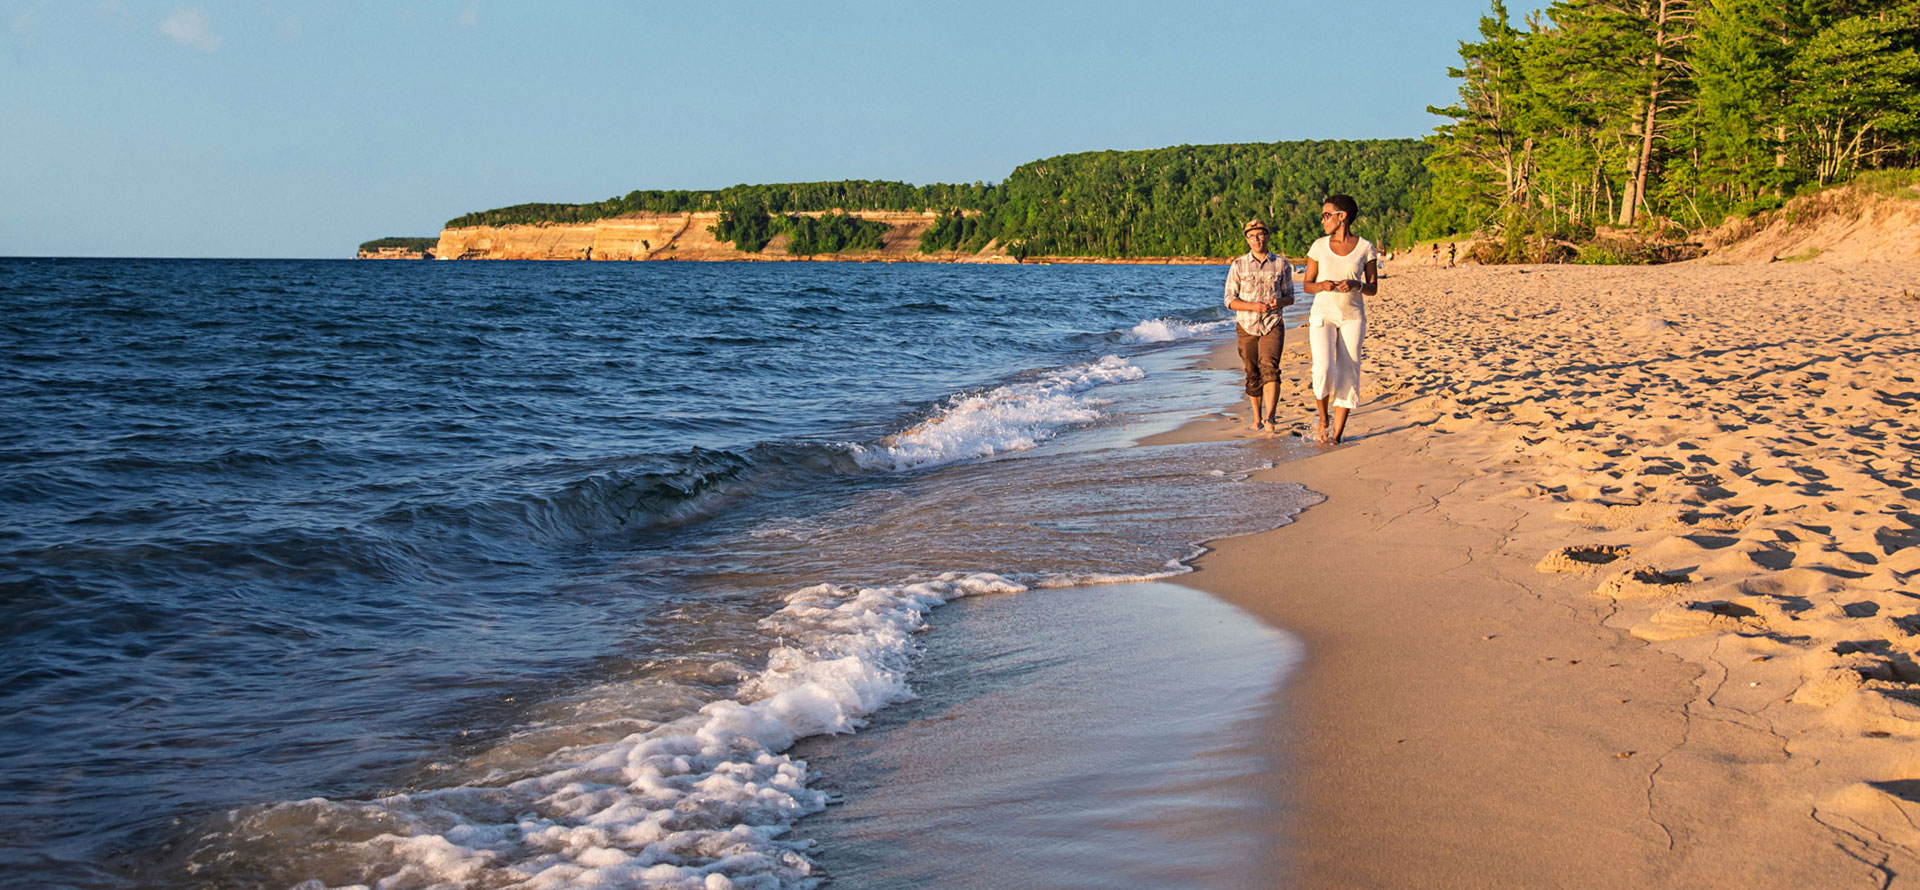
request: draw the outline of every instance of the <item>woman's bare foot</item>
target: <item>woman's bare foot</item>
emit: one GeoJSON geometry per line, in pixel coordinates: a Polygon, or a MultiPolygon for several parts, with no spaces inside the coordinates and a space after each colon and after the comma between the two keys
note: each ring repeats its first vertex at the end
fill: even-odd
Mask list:
{"type": "Polygon", "coordinates": [[[1325,421],[1321,421],[1316,426],[1314,438],[1317,443],[1323,445],[1329,444],[1328,435],[1328,430],[1325,421]]]}

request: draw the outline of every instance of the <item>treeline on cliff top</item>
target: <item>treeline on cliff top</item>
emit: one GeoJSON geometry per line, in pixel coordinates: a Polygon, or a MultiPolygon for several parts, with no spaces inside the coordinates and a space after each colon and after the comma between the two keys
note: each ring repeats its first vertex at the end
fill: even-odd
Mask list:
{"type": "Polygon", "coordinates": [[[1920,0],[1637,0],[1633,3],[1557,0],[1515,27],[1503,2],[1496,0],[1480,22],[1479,41],[1461,45],[1459,103],[1430,110],[1451,120],[1430,136],[1432,185],[1415,213],[1413,229],[1424,233],[1489,232],[1484,261],[1563,260],[1600,226],[1637,227],[1649,233],[1709,228],[1728,217],[1776,208],[1798,192],[1846,181],[1865,171],[1920,165],[1920,0]]]}
{"type": "Polygon", "coordinates": [[[438,246],[438,237],[385,237],[364,242],[359,245],[359,250],[370,252],[386,248],[396,248],[423,252],[438,246]]]}
{"type": "Polygon", "coordinates": [[[713,212],[745,207],[758,207],[768,212],[828,211],[833,209],[918,211],[933,208],[977,208],[986,206],[994,187],[986,184],[914,186],[903,182],[860,180],[752,185],[738,185],[718,190],[637,190],[622,196],[585,204],[530,203],[467,214],[448,221],[448,228],[549,223],[581,223],[638,212],[669,213],[713,212]]]}
{"type": "Polygon", "coordinates": [[[716,236],[756,252],[776,230],[793,230],[798,211],[855,210],[934,211],[944,215],[922,238],[921,249],[977,251],[993,240],[1018,255],[1103,256],[1228,256],[1244,251],[1241,224],[1259,215],[1274,228],[1274,246],[1288,253],[1301,254],[1320,233],[1318,215],[1322,199],[1332,191],[1353,194],[1363,206],[1360,233],[1386,246],[1405,242],[1418,198],[1428,189],[1428,175],[1422,161],[1430,148],[1418,139],[1180,146],[1142,151],[1103,151],[1064,155],[1020,165],[1001,183],[911,185],[897,182],[855,181],[742,186],[710,191],[638,191],[592,204],[527,204],[470,214],[448,221],[448,227],[590,221],[635,212],[721,212],[716,236]]]}

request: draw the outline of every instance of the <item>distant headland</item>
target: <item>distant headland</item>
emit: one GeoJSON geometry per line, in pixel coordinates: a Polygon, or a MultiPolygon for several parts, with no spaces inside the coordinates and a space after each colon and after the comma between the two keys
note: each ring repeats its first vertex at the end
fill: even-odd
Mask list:
{"type": "Polygon", "coordinates": [[[1252,216],[1272,224],[1276,249],[1300,255],[1320,233],[1318,213],[1324,195],[1342,191],[1364,196],[1366,215],[1357,228],[1363,235],[1388,246],[1406,238],[1415,203],[1428,188],[1427,143],[1412,138],[1229,144],[1067,154],[1023,164],[998,183],[914,185],[870,180],[734,186],[720,190],[645,190],[588,204],[525,204],[471,213],[449,220],[437,239],[380,239],[361,248],[429,250],[391,242],[432,242],[431,254],[442,259],[645,260],[833,260],[939,262],[1192,262],[1229,257],[1245,249],[1239,229],[1252,216]]]}
{"type": "Polygon", "coordinates": [[[439,239],[434,237],[387,237],[364,242],[358,247],[356,259],[404,260],[435,259],[439,239]]]}

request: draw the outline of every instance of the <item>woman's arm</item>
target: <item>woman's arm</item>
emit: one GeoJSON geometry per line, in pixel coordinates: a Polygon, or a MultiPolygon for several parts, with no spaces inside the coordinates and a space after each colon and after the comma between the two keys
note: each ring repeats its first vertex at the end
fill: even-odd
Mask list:
{"type": "Polygon", "coordinates": [[[1306,262],[1303,277],[1305,282],[1302,287],[1303,292],[1310,294],[1316,294],[1327,289],[1332,285],[1328,282],[1322,282],[1318,280],[1318,261],[1310,256],[1306,262]]]}
{"type": "Polygon", "coordinates": [[[1362,294],[1366,296],[1374,296],[1377,292],[1377,284],[1378,272],[1376,259],[1369,259],[1364,266],[1362,294]]]}

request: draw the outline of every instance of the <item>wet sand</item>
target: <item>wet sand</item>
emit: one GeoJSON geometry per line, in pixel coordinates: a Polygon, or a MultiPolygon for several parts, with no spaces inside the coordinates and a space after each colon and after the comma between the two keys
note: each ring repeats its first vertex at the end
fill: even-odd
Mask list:
{"type": "Polygon", "coordinates": [[[818,843],[815,860],[837,888],[1190,888],[1270,888],[1260,862],[1279,803],[1280,753],[1265,743],[1265,725],[1285,669],[1297,659],[1298,643],[1206,593],[1166,583],[1131,583],[1041,590],[960,600],[935,612],[914,677],[922,698],[884,710],[860,733],[806,739],[793,752],[819,768],[822,786],[843,802],[801,822],[798,831],[818,843]]]}
{"type": "MultiPolygon", "coordinates": [[[[1348,427],[1355,440],[1265,472],[1329,496],[1288,528],[1221,542],[1182,583],[1207,590],[1301,637],[1308,652],[1267,730],[1296,803],[1265,827],[1279,851],[1264,866],[1274,885],[1320,887],[1878,887],[1910,884],[1920,865],[1920,495],[1913,407],[1920,393],[1920,264],[1908,263],[1393,269],[1370,304],[1364,404],[1348,427]]],[[[1288,337],[1287,429],[1308,432],[1304,336],[1288,337]]],[[[1245,417],[1209,416],[1144,444],[1245,437],[1245,417]]]]}

